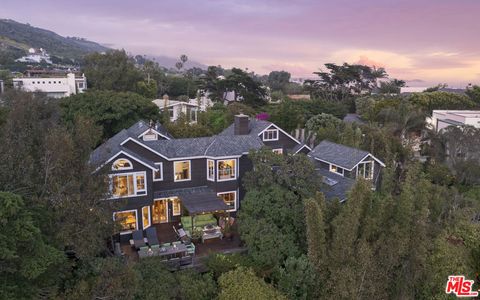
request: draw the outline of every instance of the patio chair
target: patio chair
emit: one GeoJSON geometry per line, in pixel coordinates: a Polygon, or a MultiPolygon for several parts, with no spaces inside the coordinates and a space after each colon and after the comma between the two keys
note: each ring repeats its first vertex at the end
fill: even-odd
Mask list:
{"type": "Polygon", "coordinates": [[[195,255],[195,245],[193,243],[189,243],[191,244],[186,245],[187,249],[187,253],[190,255],[195,255]]]}
{"type": "Polygon", "coordinates": [[[150,227],[146,229],[146,234],[149,246],[159,245],[160,244],[157,236],[157,232],[155,227],[150,227]]]}
{"type": "Polygon", "coordinates": [[[141,248],[146,246],[146,243],[144,239],[143,232],[142,230],[136,230],[132,232],[132,237],[134,245],[134,246],[137,250],[141,248]]]}

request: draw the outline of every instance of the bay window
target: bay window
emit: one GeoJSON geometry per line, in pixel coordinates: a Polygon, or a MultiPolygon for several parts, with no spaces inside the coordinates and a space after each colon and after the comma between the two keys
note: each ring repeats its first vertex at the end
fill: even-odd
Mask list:
{"type": "Polygon", "coordinates": [[[145,172],[137,172],[135,173],[128,173],[116,174],[110,175],[111,191],[113,197],[128,197],[133,196],[146,195],[146,181],[145,172]]]}
{"type": "Polygon", "coordinates": [[[217,163],[217,181],[223,181],[236,179],[236,159],[231,159],[229,160],[218,160],[217,163]]]}
{"type": "Polygon", "coordinates": [[[359,176],[365,179],[373,179],[373,162],[371,161],[367,161],[369,162],[363,162],[358,165],[357,170],[357,176],[359,176]]]}

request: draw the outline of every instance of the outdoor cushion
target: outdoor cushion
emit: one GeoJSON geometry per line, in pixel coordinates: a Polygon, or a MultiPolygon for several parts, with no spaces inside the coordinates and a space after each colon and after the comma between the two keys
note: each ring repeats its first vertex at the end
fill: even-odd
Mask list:
{"type": "Polygon", "coordinates": [[[194,226],[197,227],[203,227],[206,225],[212,224],[216,224],[218,222],[212,214],[205,214],[203,215],[198,215],[194,217],[194,226]]]}
{"type": "Polygon", "coordinates": [[[185,216],[181,217],[181,223],[184,229],[185,228],[187,230],[191,230],[192,228],[192,217],[190,216],[185,216]]]}
{"type": "Polygon", "coordinates": [[[154,245],[158,245],[159,243],[157,235],[157,232],[155,227],[150,227],[146,229],[146,232],[148,243],[150,246],[154,245]]]}

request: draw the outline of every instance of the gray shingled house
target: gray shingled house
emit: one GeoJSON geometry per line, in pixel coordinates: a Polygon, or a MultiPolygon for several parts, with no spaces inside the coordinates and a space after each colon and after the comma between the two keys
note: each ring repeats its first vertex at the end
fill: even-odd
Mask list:
{"type": "Polygon", "coordinates": [[[380,182],[382,170],[386,165],[370,153],[360,149],[354,148],[324,140],[313,149],[308,155],[316,165],[316,169],[319,175],[323,176],[323,182],[325,186],[322,190],[327,199],[337,198],[341,201],[345,200],[348,192],[357,178],[363,178],[372,182],[372,189],[376,189],[380,182]]]}

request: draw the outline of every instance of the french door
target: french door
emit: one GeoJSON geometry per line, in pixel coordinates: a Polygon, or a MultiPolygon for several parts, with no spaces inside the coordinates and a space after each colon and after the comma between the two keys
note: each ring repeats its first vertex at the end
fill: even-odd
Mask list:
{"type": "Polygon", "coordinates": [[[169,221],[168,218],[169,213],[168,212],[168,199],[161,199],[159,200],[154,200],[154,203],[152,207],[152,223],[157,224],[162,223],[166,223],[169,221]]]}

